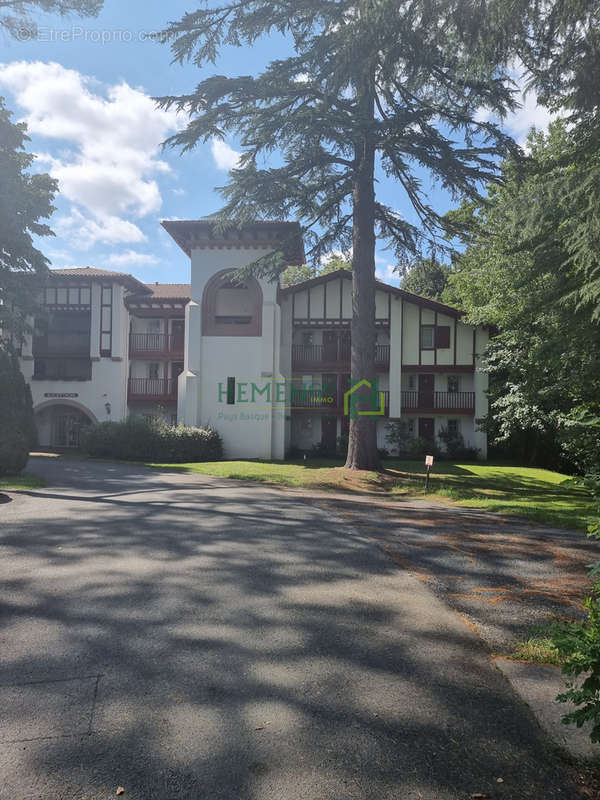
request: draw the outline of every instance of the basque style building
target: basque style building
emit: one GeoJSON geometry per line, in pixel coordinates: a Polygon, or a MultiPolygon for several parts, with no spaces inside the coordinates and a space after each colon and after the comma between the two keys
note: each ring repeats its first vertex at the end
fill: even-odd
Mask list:
{"type": "MultiPolygon", "coordinates": [[[[146,284],[127,274],[89,267],[52,270],[43,298],[44,312],[35,322],[34,332],[21,346],[22,371],[31,385],[40,446],[77,447],[81,427],[94,421],[121,420],[132,414],[159,415],[171,422],[215,427],[223,437],[226,457],[281,459],[292,448],[308,451],[316,445],[331,453],[349,425],[351,273],[343,269],[287,288],[254,276],[236,281],[234,271],[277,249],[284,249],[290,264],[304,263],[300,226],[290,222],[256,222],[241,229],[217,233],[211,220],[193,221],[166,221],[162,225],[191,259],[191,284],[146,284]]],[[[477,448],[481,458],[486,458],[487,440],[475,421],[487,414],[487,375],[477,367],[488,340],[487,329],[466,324],[459,310],[380,282],[376,292],[376,322],[377,328],[375,402],[379,446],[386,447],[386,422],[404,419],[408,435],[433,440],[442,428],[461,433],[467,445],[477,448]]]]}

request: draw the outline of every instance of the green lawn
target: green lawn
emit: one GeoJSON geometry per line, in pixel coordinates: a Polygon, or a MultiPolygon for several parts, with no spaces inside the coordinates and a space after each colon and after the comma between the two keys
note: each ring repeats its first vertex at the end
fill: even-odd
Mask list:
{"type": "Polygon", "coordinates": [[[32,475],[24,474],[19,475],[6,475],[0,477],[0,490],[17,490],[37,488],[43,487],[45,484],[42,479],[32,475]]]}
{"type": "MultiPolygon", "coordinates": [[[[593,511],[589,496],[569,476],[543,469],[485,463],[469,464],[439,461],[433,467],[428,498],[435,500],[519,516],[554,525],[585,530],[589,516],[593,511]]],[[[295,462],[230,461],[180,464],[151,464],[156,467],[169,468],[235,479],[255,481],[278,485],[328,490],[377,493],[398,500],[425,496],[424,487],[425,470],[422,462],[391,460],[384,461],[384,473],[367,472],[357,473],[344,470],[340,461],[319,459],[295,462]]]]}

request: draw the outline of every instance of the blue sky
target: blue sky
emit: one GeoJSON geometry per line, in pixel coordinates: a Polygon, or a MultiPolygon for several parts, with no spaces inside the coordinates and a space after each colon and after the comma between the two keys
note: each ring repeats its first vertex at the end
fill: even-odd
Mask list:
{"type": "MultiPolygon", "coordinates": [[[[172,0],[168,4],[155,0],[105,0],[103,12],[95,19],[38,16],[38,37],[20,42],[0,33],[0,90],[15,118],[27,121],[32,142],[29,149],[39,155],[35,169],[49,172],[59,179],[60,190],[51,224],[57,236],[40,243],[55,268],[87,265],[130,272],[145,281],[177,282],[189,280],[189,261],[158,224],[162,218],[198,218],[217,211],[222,201],[213,188],[227,182],[227,171],[236,161],[236,141],[210,142],[183,156],[172,150],[162,151],[159,144],[183,122],[175,114],[158,111],[150,97],[190,91],[198,80],[216,72],[233,75],[259,71],[269,60],[287,55],[285,39],[276,35],[260,42],[250,51],[229,49],[215,68],[171,64],[170,49],[144,38],[145,33],[161,29],[168,22],[197,7],[193,0],[172,0]]],[[[504,122],[507,130],[522,142],[530,126],[546,127],[549,115],[528,95],[521,109],[504,122]]],[[[384,179],[378,188],[381,198],[413,220],[412,209],[398,186],[384,179]]],[[[377,264],[379,277],[395,283],[393,255],[378,247],[377,264]]],[[[453,204],[444,193],[432,185],[429,198],[442,213],[453,204]]]]}

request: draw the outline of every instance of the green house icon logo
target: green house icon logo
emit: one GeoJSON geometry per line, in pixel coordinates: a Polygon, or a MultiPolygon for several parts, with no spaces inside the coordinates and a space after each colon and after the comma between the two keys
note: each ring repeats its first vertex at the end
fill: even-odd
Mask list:
{"type": "Polygon", "coordinates": [[[361,379],[344,393],[344,414],[354,418],[365,415],[378,416],[383,416],[385,412],[385,397],[383,392],[378,392],[378,380],[369,381],[365,379],[361,379]],[[368,404],[372,407],[370,409],[358,408],[359,403],[362,405],[368,404]],[[369,389],[368,394],[363,390],[369,389]],[[359,396],[358,391],[362,390],[359,396]]]}

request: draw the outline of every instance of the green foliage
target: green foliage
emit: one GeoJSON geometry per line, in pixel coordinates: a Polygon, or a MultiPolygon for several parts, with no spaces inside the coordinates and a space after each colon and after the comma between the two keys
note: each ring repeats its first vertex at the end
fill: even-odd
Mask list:
{"type": "Polygon", "coordinates": [[[0,422],[0,475],[15,475],[21,472],[25,467],[27,463],[29,455],[29,450],[25,436],[22,431],[4,422],[0,422]]]}
{"type": "Polygon", "coordinates": [[[526,461],[582,472],[597,463],[598,451],[593,435],[579,422],[580,416],[600,413],[600,326],[593,318],[593,307],[582,307],[577,295],[587,279],[572,262],[561,233],[571,215],[570,201],[540,173],[562,153],[571,153],[570,134],[563,123],[552,124],[547,135],[530,136],[531,168],[524,174],[514,162],[504,164],[505,186],[491,188],[487,204],[465,204],[448,216],[470,231],[464,238],[466,249],[456,260],[443,299],[467,310],[469,322],[494,326],[496,330],[486,353],[486,364],[490,374],[490,406],[492,419],[488,420],[489,439],[508,446],[508,454],[526,461]],[[523,225],[531,208],[543,205],[553,214],[552,233],[540,214],[537,233],[523,225]]]}
{"type": "Polygon", "coordinates": [[[313,266],[308,264],[287,267],[282,274],[281,281],[284,286],[295,285],[301,282],[324,275],[331,273],[339,269],[352,269],[351,255],[347,254],[342,254],[334,252],[329,254],[319,265],[313,266]]]}
{"type": "Polygon", "coordinates": [[[31,392],[20,370],[17,356],[14,352],[4,347],[0,348],[0,474],[17,474],[25,467],[31,446],[35,443],[35,430],[31,392]]]}
{"type": "Polygon", "coordinates": [[[464,438],[460,432],[451,432],[446,428],[442,428],[438,433],[438,437],[442,444],[443,448],[444,457],[453,460],[464,460],[468,461],[477,459],[478,451],[475,447],[469,447],[464,443],[464,438]]]}
{"type": "Polygon", "coordinates": [[[600,742],[600,596],[596,593],[584,601],[587,614],[584,622],[557,625],[552,638],[557,651],[564,660],[562,672],[573,680],[567,691],[557,696],[558,701],[571,703],[576,706],[575,710],[566,714],[563,718],[564,724],[576,724],[579,728],[588,721],[593,725],[589,736],[593,742],[600,742]]]}
{"type": "Polygon", "coordinates": [[[401,279],[400,286],[407,291],[437,300],[441,300],[444,291],[448,282],[452,269],[450,265],[441,263],[434,256],[417,261],[401,279]]]}
{"type": "MultiPolygon", "coordinates": [[[[315,0],[300,4],[251,0],[245,3],[212,4],[189,13],[157,36],[171,45],[176,61],[191,60],[200,67],[213,63],[227,46],[252,48],[258,40],[276,30],[286,36],[293,46],[288,56],[271,62],[259,76],[228,77],[220,74],[204,78],[191,94],[159,98],[161,108],[175,107],[188,113],[191,121],[167,142],[186,151],[213,137],[237,136],[244,151],[239,168],[231,171],[229,184],[220,190],[227,201],[220,218],[240,223],[257,218],[300,218],[314,263],[332,249],[348,251],[353,242],[353,212],[358,180],[370,193],[375,187],[373,175],[365,171],[364,153],[378,152],[385,175],[398,181],[422,224],[413,224],[377,197],[368,224],[401,255],[418,253],[420,244],[447,226],[432,206],[419,178],[422,169],[439,179],[455,197],[478,198],[479,182],[497,179],[498,158],[516,147],[497,125],[479,118],[482,104],[500,114],[515,107],[508,68],[502,65],[507,51],[490,48],[481,38],[488,21],[486,5],[473,2],[418,2],[402,5],[390,0],[375,4],[342,2],[315,0]]],[[[265,274],[278,273],[283,265],[282,259],[262,259],[265,274]]]]}
{"type": "Polygon", "coordinates": [[[81,431],[81,448],[90,456],[142,461],[159,461],[176,463],[220,460],[223,456],[223,447],[220,435],[212,429],[181,426],[170,426],[160,420],[148,420],[142,417],[132,417],[122,422],[104,422],[91,425],[81,431]]]}
{"type": "Polygon", "coordinates": [[[57,189],[57,182],[46,174],[28,172],[35,156],[25,152],[25,143],[29,140],[24,123],[11,123],[11,114],[4,106],[4,100],[0,96],[0,185],[2,189],[0,196],[0,311],[0,332],[13,334],[17,340],[26,327],[26,316],[36,309],[36,289],[40,288],[47,273],[48,259],[33,245],[33,236],[52,236],[50,228],[39,220],[50,217],[54,210],[52,203],[57,189]]]}
{"type": "Polygon", "coordinates": [[[401,458],[406,459],[417,459],[423,457],[428,454],[440,457],[441,453],[440,449],[433,443],[427,440],[409,433],[408,424],[403,420],[395,420],[386,424],[386,440],[390,447],[391,452],[401,458]]]}
{"type": "Polygon", "coordinates": [[[4,28],[10,34],[20,41],[36,38],[37,32],[37,24],[28,11],[33,7],[39,12],[57,14],[64,16],[74,13],[84,17],[97,16],[103,5],[103,0],[3,0],[0,4],[1,9],[0,18],[0,27],[4,28]]]}
{"type": "MultiPolygon", "coordinates": [[[[553,632],[553,642],[559,654],[564,660],[561,672],[573,679],[567,691],[558,696],[558,701],[571,703],[577,708],[563,717],[563,722],[567,724],[575,724],[579,727],[588,722],[592,725],[590,735],[592,742],[600,742],[600,580],[595,583],[589,596],[584,601],[587,617],[581,622],[556,625],[553,632]]],[[[595,508],[595,516],[590,523],[587,534],[593,538],[600,539],[600,473],[587,476],[583,482],[594,498],[595,508]]],[[[591,565],[590,576],[600,575],[600,562],[591,565]]]]}

